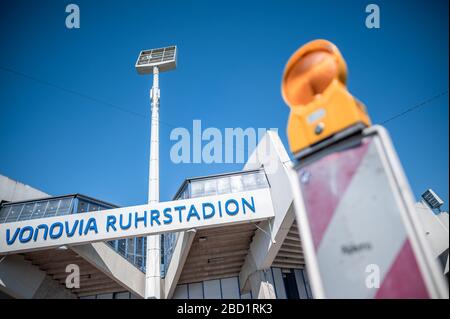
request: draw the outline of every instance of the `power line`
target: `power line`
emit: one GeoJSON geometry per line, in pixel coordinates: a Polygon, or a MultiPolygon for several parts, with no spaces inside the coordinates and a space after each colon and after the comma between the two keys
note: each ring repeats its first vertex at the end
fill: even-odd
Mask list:
{"type": "Polygon", "coordinates": [[[446,91],[444,91],[432,97],[431,97],[426,100],[407,109],[383,121],[381,124],[385,124],[391,121],[401,117],[411,112],[416,110],[425,105],[430,103],[439,98],[447,94],[448,94],[448,90],[446,91]]]}
{"type": "MultiPolygon", "coordinates": [[[[69,89],[48,81],[38,78],[34,76],[23,73],[6,67],[0,66],[0,70],[31,80],[37,82],[41,83],[48,86],[59,90],[91,101],[101,105],[115,109],[122,112],[126,113],[146,119],[148,118],[146,115],[136,112],[127,109],[121,106],[108,102],[99,99],[89,95],[75,91],[76,90],[69,89]]],[[[171,124],[163,121],[159,120],[160,123],[166,125],[170,127],[176,128],[177,126],[171,124]]]]}
{"type": "MultiPolygon", "coordinates": [[[[99,99],[83,93],[78,92],[74,90],[66,88],[48,81],[38,78],[34,76],[23,73],[6,67],[0,66],[0,70],[26,78],[30,80],[44,84],[48,86],[70,94],[75,95],[80,97],[105,106],[136,116],[147,119],[147,117],[143,114],[129,110],[121,106],[108,102],[99,99]]],[[[425,105],[430,103],[439,98],[447,94],[448,94],[448,90],[440,93],[436,95],[393,116],[381,122],[381,124],[385,124],[420,108],[425,105]]],[[[179,127],[164,121],[158,120],[162,124],[174,128],[179,127]]]]}

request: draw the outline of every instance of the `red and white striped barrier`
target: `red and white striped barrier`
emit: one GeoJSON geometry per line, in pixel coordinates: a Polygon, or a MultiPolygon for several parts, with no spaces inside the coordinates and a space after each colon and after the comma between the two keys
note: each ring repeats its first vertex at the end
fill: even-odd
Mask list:
{"type": "Polygon", "coordinates": [[[304,246],[308,271],[313,274],[311,280],[317,297],[338,298],[426,298],[448,296],[447,289],[443,283],[436,263],[427,252],[428,248],[415,216],[414,203],[406,180],[386,132],[380,126],[366,130],[366,135],[321,151],[300,164],[293,177],[297,218],[304,246]]]}

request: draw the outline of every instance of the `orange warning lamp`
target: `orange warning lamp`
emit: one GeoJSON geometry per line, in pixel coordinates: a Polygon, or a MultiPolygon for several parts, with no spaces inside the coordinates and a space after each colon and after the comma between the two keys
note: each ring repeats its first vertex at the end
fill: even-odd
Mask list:
{"type": "Polygon", "coordinates": [[[339,133],[355,127],[363,128],[370,125],[370,120],[365,110],[364,105],[354,98],[347,90],[346,86],[347,68],[344,60],[336,46],[327,40],[316,40],[306,44],[292,55],[285,68],[282,81],[282,96],[291,109],[287,129],[287,133],[291,150],[295,155],[316,144],[339,133]]]}

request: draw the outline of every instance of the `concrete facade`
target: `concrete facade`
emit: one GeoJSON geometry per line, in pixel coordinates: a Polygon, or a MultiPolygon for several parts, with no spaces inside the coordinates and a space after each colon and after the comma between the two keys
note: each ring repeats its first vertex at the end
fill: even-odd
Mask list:
{"type": "Polygon", "coordinates": [[[442,268],[444,274],[448,276],[449,268],[448,269],[449,257],[449,216],[448,212],[441,212],[437,214],[430,209],[425,202],[421,201],[421,202],[416,203],[416,209],[424,232],[434,256],[439,262],[442,268]]]}
{"type": "MultiPolygon", "coordinates": [[[[73,299],[79,297],[73,291],[66,288],[64,284],[64,279],[68,274],[65,269],[68,264],[75,264],[80,266],[82,275],[90,277],[82,280],[82,286],[77,292],[96,294],[104,296],[103,291],[131,292],[130,298],[144,298],[145,275],[105,243],[97,243],[39,251],[34,254],[16,254],[0,256],[0,291],[2,295],[17,298],[73,299]],[[89,269],[89,274],[82,274],[89,269]]],[[[11,202],[47,198],[51,196],[26,184],[15,181],[7,177],[0,175],[0,200],[11,202]]]]}
{"type": "Polygon", "coordinates": [[[5,176],[0,175],[0,201],[6,201],[10,202],[47,197],[51,196],[43,192],[30,186],[17,181],[15,181],[5,176]]]}
{"type": "MultiPolygon", "coordinates": [[[[161,298],[198,299],[206,298],[257,299],[313,298],[307,275],[299,233],[294,213],[293,198],[289,185],[289,173],[292,163],[278,135],[270,130],[261,140],[243,168],[242,173],[255,172],[266,176],[275,217],[256,223],[249,223],[204,229],[193,229],[179,233],[165,275],[161,280],[161,298]]],[[[56,256],[55,250],[41,251],[32,256],[23,254],[0,256],[0,297],[25,298],[145,298],[145,274],[134,266],[105,243],[99,243],[65,247],[66,256],[61,249],[56,256]],[[69,290],[62,284],[65,274],[63,270],[68,261],[84,265],[83,275],[89,277],[83,281],[81,290],[69,290]],[[49,271],[55,267],[59,267],[59,273],[49,271]],[[48,261],[53,256],[59,260],[48,261]]],[[[449,223],[448,213],[435,214],[424,202],[418,202],[416,209],[434,257],[440,261],[444,273],[448,275],[449,223]]],[[[51,196],[29,186],[0,175],[0,201],[17,201],[51,196]]],[[[226,174],[216,177],[206,177],[211,180],[224,178],[226,174]]]]}
{"type": "Polygon", "coordinates": [[[36,298],[59,299],[70,299],[77,298],[72,293],[47,276],[45,272],[40,270],[29,262],[25,260],[23,256],[19,255],[11,255],[0,258],[0,290],[4,293],[14,298],[22,298],[29,299],[36,298]]]}
{"type": "MultiPolygon", "coordinates": [[[[290,233],[295,225],[295,217],[293,209],[293,198],[289,185],[288,171],[291,165],[289,157],[277,133],[269,131],[261,140],[243,168],[243,172],[259,169],[263,170],[270,186],[270,193],[275,217],[257,224],[254,231],[246,230],[252,236],[249,245],[245,252],[245,258],[241,264],[236,258],[228,257],[223,261],[224,265],[229,263],[229,268],[238,266],[239,270],[236,276],[227,277],[226,269],[222,272],[216,272],[216,277],[198,275],[194,280],[179,282],[180,275],[184,272],[184,264],[193,244],[192,236],[188,236],[184,233],[178,239],[165,280],[165,298],[191,298],[191,294],[198,295],[198,287],[203,287],[203,298],[219,298],[219,291],[223,295],[222,280],[236,280],[238,289],[231,295],[235,298],[251,298],[264,299],[287,298],[287,289],[284,283],[284,274],[281,269],[292,271],[292,276],[296,272],[297,286],[298,294],[305,298],[312,298],[305,290],[308,285],[302,276],[304,266],[298,232],[290,233]],[[278,259],[280,267],[273,267],[285,242],[295,246],[291,253],[283,256],[284,263],[278,259]]],[[[231,244],[236,245],[236,250],[241,246],[235,235],[229,239],[231,244]]],[[[204,252],[215,252],[214,245],[204,252]]],[[[201,240],[198,235],[194,241],[195,245],[199,245],[195,240],[201,240]]]]}
{"type": "MultiPolygon", "coordinates": [[[[0,256],[0,291],[14,298],[26,298],[69,299],[77,298],[76,296],[55,281],[38,268],[28,261],[21,255],[11,255],[7,256],[0,256]]],[[[0,174],[0,201],[7,201],[9,202],[48,197],[49,195],[28,185],[13,180],[0,174]]]]}

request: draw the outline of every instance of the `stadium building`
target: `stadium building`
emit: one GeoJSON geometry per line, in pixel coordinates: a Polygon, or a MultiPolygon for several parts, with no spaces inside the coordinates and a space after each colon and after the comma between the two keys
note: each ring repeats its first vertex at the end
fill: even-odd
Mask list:
{"type": "MultiPolygon", "coordinates": [[[[228,194],[267,188],[270,192],[270,200],[275,216],[267,220],[200,229],[191,229],[186,231],[161,235],[161,298],[200,299],[204,298],[225,299],[263,299],[267,298],[292,299],[307,299],[313,297],[310,288],[293,207],[293,197],[289,186],[288,173],[291,163],[288,155],[279,137],[275,132],[269,131],[260,142],[241,171],[187,179],[182,183],[173,200],[228,194]]],[[[71,298],[124,299],[145,297],[146,237],[138,237],[102,242],[63,246],[0,256],[0,298],[71,298]],[[78,265],[80,270],[80,287],[67,288],[68,265],[78,265]]],[[[118,207],[113,204],[81,194],[53,196],[0,175],[0,223],[2,223],[103,210],[118,207]]],[[[440,260],[448,277],[448,213],[435,214],[423,201],[417,204],[417,210],[436,258],[440,260]]]]}

